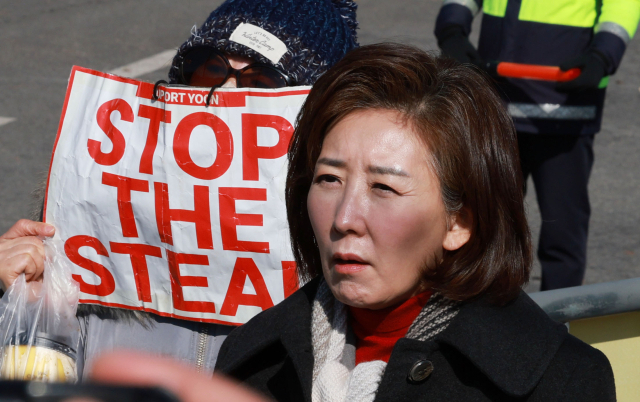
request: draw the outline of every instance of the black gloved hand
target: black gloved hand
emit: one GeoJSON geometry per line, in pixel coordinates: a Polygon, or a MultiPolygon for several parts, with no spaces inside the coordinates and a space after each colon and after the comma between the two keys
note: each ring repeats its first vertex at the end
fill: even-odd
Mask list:
{"type": "Polygon", "coordinates": [[[573,80],[559,83],[555,86],[557,90],[563,92],[578,92],[586,90],[597,89],[602,79],[606,73],[608,64],[605,56],[595,49],[592,49],[587,52],[573,59],[565,61],[559,65],[560,70],[567,71],[573,68],[581,68],[581,72],[580,76],[573,80]]]}
{"type": "Polygon", "coordinates": [[[469,41],[461,26],[453,25],[444,29],[438,37],[438,45],[442,51],[443,55],[450,57],[462,63],[466,63],[481,64],[481,59],[476,49],[469,41]]]}

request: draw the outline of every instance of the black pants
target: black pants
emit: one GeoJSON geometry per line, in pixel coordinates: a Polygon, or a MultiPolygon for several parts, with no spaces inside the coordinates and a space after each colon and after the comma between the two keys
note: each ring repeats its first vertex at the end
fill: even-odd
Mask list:
{"type": "Polygon", "coordinates": [[[525,180],[531,175],[533,180],[542,220],[538,251],[538,256],[542,269],[541,291],[582,285],[586,267],[586,256],[590,208],[588,192],[588,182],[594,158],[593,153],[593,136],[545,135],[518,133],[519,145],[522,169],[525,180]]]}

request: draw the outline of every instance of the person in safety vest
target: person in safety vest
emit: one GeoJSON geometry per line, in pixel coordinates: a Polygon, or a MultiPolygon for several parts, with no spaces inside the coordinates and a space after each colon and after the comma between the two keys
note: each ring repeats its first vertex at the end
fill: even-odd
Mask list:
{"type": "Polygon", "coordinates": [[[590,207],[587,186],[593,162],[593,136],[600,130],[603,105],[607,83],[618,67],[628,43],[635,33],[640,17],[640,0],[445,0],[437,17],[435,35],[443,53],[463,63],[472,63],[482,67],[497,61],[552,66],[559,66],[564,72],[576,68],[581,70],[578,78],[563,82],[557,82],[515,78],[499,79],[498,84],[517,129],[522,170],[525,180],[532,175],[542,219],[538,254],[542,269],[541,291],[581,285],[585,274],[587,241],[590,207]],[[473,18],[481,9],[483,14],[478,50],[468,40],[473,18]]]}
{"type": "MultiPolygon", "coordinates": [[[[274,88],[297,85],[313,85],[318,78],[349,51],[358,46],[356,34],[356,4],[351,0],[227,0],[211,13],[200,29],[193,28],[190,37],[178,50],[169,72],[170,84],[212,87],[212,91],[220,86],[274,88]],[[287,49],[276,63],[266,50],[260,51],[230,39],[235,31],[248,25],[262,29],[275,37],[287,49]]],[[[81,304],[78,309],[81,331],[77,365],[79,378],[88,378],[90,364],[99,356],[114,349],[125,348],[169,357],[187,364],[203,372],[212,372],[222,343],[233,327],[224,325],[188,321],[141,312],[86,304],[81,304]]],[[[52,236],[56,230],[49,224],[22,219],[0,237],[0,285],[5,289],[23,272],[29,281],[41,278],[44,267],[44,250],[42,242],[38,237],[52,236]]]]}

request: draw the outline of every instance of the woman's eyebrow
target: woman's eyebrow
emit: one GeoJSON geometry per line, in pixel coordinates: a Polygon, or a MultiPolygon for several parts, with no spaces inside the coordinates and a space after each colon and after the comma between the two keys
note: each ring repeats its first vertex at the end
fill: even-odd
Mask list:
{"type": "Polygon", "coordinates": [[[370,173],[386,175],[393,175],[406,177],[410,177],[410,175],[399,167],[389,167],[377,166],[369,165],[368,169],[370,173]]]}
{"type": "Polygon", "coordinates": [[[324,157],[319,159],[318,160],[316,164],[321,164],[330,166],[335,167],[342,168],[346,166],[346,162],[343,161],[338,159],[333,159],[324,157]]]}

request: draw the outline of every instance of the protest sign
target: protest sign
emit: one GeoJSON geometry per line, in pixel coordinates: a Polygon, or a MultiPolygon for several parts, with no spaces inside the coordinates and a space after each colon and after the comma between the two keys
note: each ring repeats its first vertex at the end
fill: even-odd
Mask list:
{"type": "Polygon", "coordinates": [[[309,87],[272,89],[228,88],[215,90],[209,107],[205,106],[208,89],[179,86],[158,86],[156,100],[152,99],[154,85],[78,67],[73,67],[52,158],[45,202],[45,221],[54,224],[57,230],[54,240],[62,244],[67,257],[74,265],[74,279],[80,284],[81,302],[144,311],[183,319],[239,325],[261,311],[279,302],[297,287],[295,267],[291,253],[284,199],[284,189],[287,167],[286,154],[297,114],[309,91],[309,87]]]}

